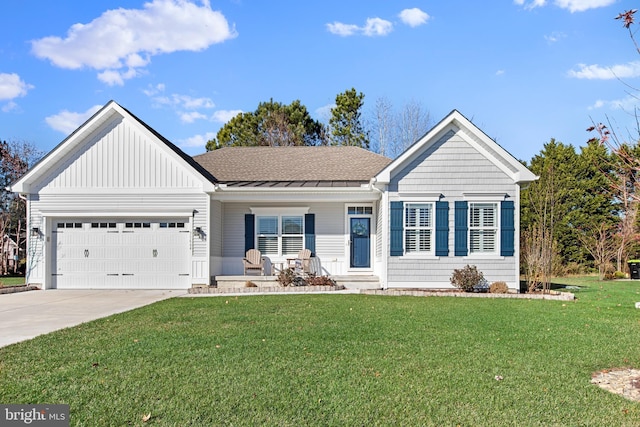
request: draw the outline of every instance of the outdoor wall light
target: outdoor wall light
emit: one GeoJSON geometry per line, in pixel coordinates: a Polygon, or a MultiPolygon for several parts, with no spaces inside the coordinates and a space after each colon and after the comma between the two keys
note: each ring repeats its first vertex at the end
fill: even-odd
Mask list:
{"type": "Polygon", "coordinates": [[[38,237],[40,234],[40,229],[37,227],[33,227],[31,230],[31,236],[34,237],[38,237]]]}
{"type": "Polygon", "coordinates": [[[202,228],[203,227],[195,227],[193,231],[194,235],[196,235],[202,239],[203,240],[205,240],[206,236],[206,234],[202,228]]]}

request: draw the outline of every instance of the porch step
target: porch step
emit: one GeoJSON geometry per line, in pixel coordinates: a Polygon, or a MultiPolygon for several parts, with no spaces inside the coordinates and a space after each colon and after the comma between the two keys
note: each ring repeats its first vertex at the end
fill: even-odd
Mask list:
{"type": "Polygon", "coordinates": [[[368,290],[381,289],[380,281],[378,276],[372,276],[374,275],[366,276],[345,276],[330,276],[335,281],[337,285],[342,286],[347,289],[363,289],[368,290]]]}

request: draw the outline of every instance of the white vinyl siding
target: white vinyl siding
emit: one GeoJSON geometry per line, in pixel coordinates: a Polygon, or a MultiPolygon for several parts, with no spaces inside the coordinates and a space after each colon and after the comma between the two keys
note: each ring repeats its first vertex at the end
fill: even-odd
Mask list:
{"type": "Polygon", "coordinates": [[[405,254],[428,253],[433,252],[433,217],[434,211],[432,203],[405,203],[405,219],[404,223],[405,237],[405,254]]]}
{"type": "Polygon", "coordinates": [[[143,128],[133,122],[126,120],[115,120],[109,123],[72,154],[72,161],[63,162],[59,166],[52,168],[51,173],[35,189],[51,192],[67,192],[72,189],[91,191],[111,189],[156,189],[165,190],[173,188],[194,189],[202,188],[201,178],[184,166],[183,160],[178,158],[169,148],[160,143],[143,128]]]}
{"type": "Polygon", "coordinates": [[[497,252],[497,235],[498,229],[497,224],[497,211],[498,207],[496,203],[469,203],[469,250],[470,254],[493,254],[497,252]]]}
{"type": "MultiPolygon", "coordinates": [[[[518,284],[515,278],[518,266],[515,257],[499,257],[499,234],[495,237],[496,253],[471,253],[467,256],[454,256],[455,240],[455,219],[454,208],[456,200],[465,200],[465,193],[499,193],[508,195],[514,201],[518,200],[519,187],[509,176],[468,143],[456,128],[451,130],[443,132],[441,137],[416,155],[412,162],[392,176],[389,186],[389,196],[391,200],[403,200],[405,194],[416,199],[421,193],[440,194],[444,197],[440,200],[449,201],[449,228],[448,237],[449,255],[431,258],[409,257],[388,257],[387,280],[390,287],[406,287],[447,288],[451,287],[450,280],[453,270],[462,268],[468,264],[476,265],[489,281],[504,281],[517,288],[518,284]]],[[[496,203],[496,200],[468,200],[470,204],[480,202],[496,203]]],[[[499,226],[499,211],[495,218],[499,226]]]]}

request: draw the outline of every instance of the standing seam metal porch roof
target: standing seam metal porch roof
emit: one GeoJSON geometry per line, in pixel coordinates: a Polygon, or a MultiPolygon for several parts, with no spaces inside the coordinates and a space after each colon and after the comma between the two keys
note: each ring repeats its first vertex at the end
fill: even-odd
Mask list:
{"type": "Polygon", "coordinates": [[[355,187],[367,183],[393,160],[383,156],[358,147],[346,146],[288,146],[284,147],[227,147],[211,151],[192,158],[213,175],[219,183],[223,183],[229,186],[242,187],[355,187]]]}

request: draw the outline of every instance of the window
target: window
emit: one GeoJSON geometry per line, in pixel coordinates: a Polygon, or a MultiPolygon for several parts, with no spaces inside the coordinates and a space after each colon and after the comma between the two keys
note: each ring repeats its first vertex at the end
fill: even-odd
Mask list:
{"type": "Polygon", "coordinates": [[[296,255],[303,247],[304,239],[303,220],[303,216],[281,215],[273,215],[269,216],[256,216],[257,249],[266,255],[296,255]]]}
{"type": "Polygon", "coordinates": [[[117,224],[112,222],[111,223],[105,222],[95,222],[91,223],[91,228],[110,228],[112,229],[117,227],[117,224]]]}
{"type": "Polygon", "coordinates": [[[278,216],[265,216],[263,217],[258,217],[257,220],[258,249],[264,254],[278,254],[278,216]]]}
{"type": "Polygon", "coordinates": [[[497,214],[497,203],[469,203],[469,251],[471,254],[476,253],[495,253],[497,250],[497,233],[498,229],[497,214]]]}
{"type": "Polygon", "coordinates": [[[427,253],[432,252],[433,248],[432,242],[433,230],[433,204],[429,203],[407,203],[405,206],[405,218],[404,223],[405,237],[405,254],[420,253],[427,253]]]}
{"type": "Polygon", "coordinates": [[[351,215],[372,215],[373,209],[372,207],[368,206],[349,206],[348,209],[348,214],[351,215]]]}

